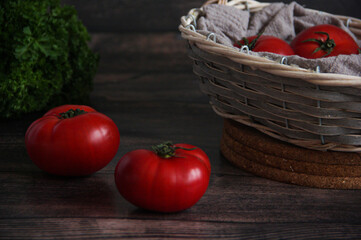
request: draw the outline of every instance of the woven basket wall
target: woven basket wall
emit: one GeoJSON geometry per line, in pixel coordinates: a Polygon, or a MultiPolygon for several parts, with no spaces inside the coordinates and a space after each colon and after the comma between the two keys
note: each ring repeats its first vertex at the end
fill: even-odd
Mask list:
{"type": "MultiPolygon", "coordinates": [[[[280,63],[261,57],[253,56],[237,49],[214,42],[215,35],[211,33],[207,36],[198,33],[194,23],[202,13],[202,8],[191,10],[188,15],[181,18],[180,30],[183,38],[189,42],[189,57],[194,60],[193,69],[195,74],[199,76],[201,90],[209,96],[211,105],[214,111],[223,118],[231,119],[254,128],[272,137],[309,149],[351,152],[361,152],[361,77],[328,73],[321,73],[317,71],[280,63]]],[[[247,0],[218,1],[212,0],[205,4],[224,4],[253,12],[260,10],[270,4],[247,0]]],[[[347,24],[350,30],[355,34],[357,38],[361,38],[361,20],[343,16],[336,16],[347,24]]]]}

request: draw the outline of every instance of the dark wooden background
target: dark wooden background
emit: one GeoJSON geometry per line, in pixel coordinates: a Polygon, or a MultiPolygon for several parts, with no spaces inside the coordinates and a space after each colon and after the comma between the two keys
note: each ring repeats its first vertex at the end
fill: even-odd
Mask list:
{"type": "MultiPolygon", "coordinates": [[[[200,92],[187,55],[185,44],[177,30],[180,16],[186,15],[189,9],[200,6],[204,1],[185,1],[105,0],[101,1],[89,0],[62,0],[63,3],[75,5],[80,17],[92,35],[91,47],[101,55],[100,65],[91,97],[92,106],[112,118],[117,125],[121,135],[121,143],[117,155],[109,165],[94,175],[83,178],[64,178],[52,176],[42,172],[33,164],[27,155],[24,144],[24,135],[27,128],[41,113],[32,114],[20,120],[0,122],[0,239],[47,239],[144,238],[183,238],[272,239],[361,239],[361,191],[321,190],[285,184],[257,177],[233,167],[218,153],[223,120],[210,109],[207,97],[200,92]],[[172,140],[176,142],[187,142],[201,147],[211,157],[212,173],[209,188],[201,200],[192,208],[176,214],[162,214],[144,211],[126,202],[117,192],[113,177],[114,167],[121,156],[127,152],[139,148],[145,148],[164,140],[172,140]]],[[[310,7],[342,15],[361,17],[360,0],[298,1],[310,7]]]]}
{"type": "MultiPolygon", "coordinates": [[[[199,7],[206,1],[196,0],[185,0],[181,1],[171,0],[158,0],[154,1],[142,0],[105,0],[101,1],[93,0],[62,0],[63,3],[74,5],[77,9],[80,17],[91,32],[172,32],[177,31],[180,16],[186,15],[190,9],[199,7]]],[[[335,14],[361,18],[361,2],[358,0],[318,0],[313,1],[307,0],[299,0],[298,3],[309,8],[320,10],[335,14]]],[[[265,1],[266,2],[280,2],[289,3],[293,0],[286,0],[282,1],[276,0],[265,1]]]]}

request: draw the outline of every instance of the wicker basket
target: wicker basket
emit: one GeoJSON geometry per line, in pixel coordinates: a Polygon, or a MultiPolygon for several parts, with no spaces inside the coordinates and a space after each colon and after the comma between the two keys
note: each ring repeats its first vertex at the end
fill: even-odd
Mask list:
{"type": "MultiPolygon", "coordinates": [[[[188,40],[190,50],[189,55],[194,61],[193,69],[195,74],[199,76],[201,90],[209,96],[211,105],[214,111],[223,118],[230,119],[254,128],[274,138],[306,148],[326,151],[361,152],[361,77],[329,73],[321,73],[315,70],[305,69],[277,62],[266,58],[250,55],[237,49],[214,42],[216,36],[212,33],[207,36],[198,33],[195,24],[202,12],[202,8],[191,10],[188,15],[181,18],[180,30],[184,39],[188,40]]],[[[259,11],[270,4],[249,0],[241,0],[221,1],[212,0],[204,4],[224,4],[241,9],[247,9],[252,12],[259,11]]],[[[343,16],[335,16],[344,21],[357,38],[361,38],[361,20],[343,16]]]]}

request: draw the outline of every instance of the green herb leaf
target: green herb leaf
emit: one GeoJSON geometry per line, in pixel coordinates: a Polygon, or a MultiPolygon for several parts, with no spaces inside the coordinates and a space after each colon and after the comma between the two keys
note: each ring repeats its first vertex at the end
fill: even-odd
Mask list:
{"type": "Polygon", "coordinates": [[[60,0],[13,0],[11,1],[0,1],[0,82],[0,118],[16,117],[29,112],[41,110],[68,102],[76,104],[86,104],[91,90],[98,63],[99,57],[89,49],[88,44],[90,37],[86,29],[79,19],[74,7],[60,5],[60,0]]]}
{"type": "Polygon", "coordinates": [[[29,27],[28,26],[23,28],[23,33],[27,35],[31,35],[31,31],[29,27]]]}

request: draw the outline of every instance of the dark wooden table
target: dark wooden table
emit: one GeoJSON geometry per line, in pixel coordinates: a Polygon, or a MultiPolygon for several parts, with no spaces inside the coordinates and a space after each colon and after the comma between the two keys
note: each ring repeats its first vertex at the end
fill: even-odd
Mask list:
{"type": "MultiPolygon", "coordinates": [[[[109,165],[92,176],[79,178],[65,178],[48,175],[37,168],[28,157],[24,144],[24,135],[27,128],[40,114],[32,114],[20,120],[0,122],[0,239],[54,239],[141,238],[182,238],[269,239],[361,239],[361,190],[321,190],[280,183],[257,177],[236,168],[220,155],[219,146],[223,122],[210,108],[207,97],[200,92],[196,78],[191,69],[191,62],[187,57],[185,43],[180,37],[170,24],[178,24],[178,17],[189,8],[199,6],[201,2],[168,3],[172,17],[169,22],[157,21],[140,26],[133,22],[136,31],[132,31],[125,22],[109,24],[120,31],[114,32],[105,27],[108,15],[100,10],[108,9],[119,14],[126,12],[119,7],[99,6],[83,5],[87,1],[79,1],[77,6],[81,16],[92,31],[91,47],[102,56],[91,99],[92,107],[112,118],[119,128],[121,141],[117,155],[109,165]],[[123,154],[134,149],[145,148],[165,140],[191,143],[203,149],[211,158],[212,170],[209,188],[201,200],[193,207],[180,213],[164,214],[149,212],[138,208],[125,201],[117,191],[113,177],[115,165],[123,154]],[[94,13],[94,18],[85,18],[85,11],[94,13]],[[105,30],[101,34],[102,23],[105,30]]],[[[130,6],[132,1],[119,1],[130,6]]],[[[104,1],[111,5],[115,1],[104,1]]],[[[133,9],[127,16],[131,18],[133,9]]]]}

